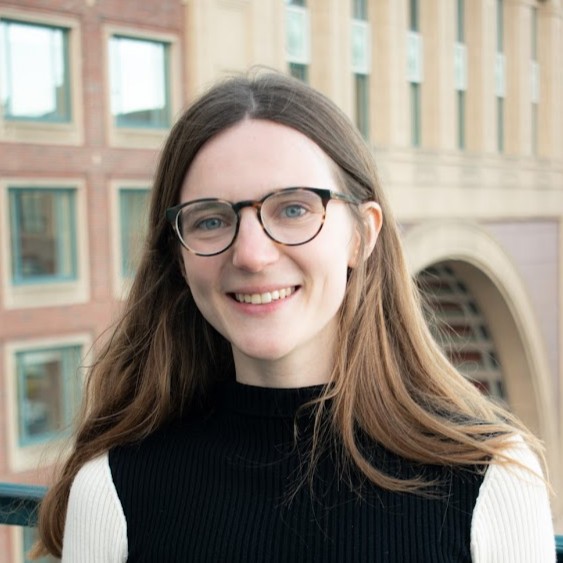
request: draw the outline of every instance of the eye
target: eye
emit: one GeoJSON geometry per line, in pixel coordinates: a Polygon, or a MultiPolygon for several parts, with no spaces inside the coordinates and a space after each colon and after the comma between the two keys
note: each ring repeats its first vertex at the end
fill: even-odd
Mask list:
{"type": "Polygon", "coordinates": [[[236,220],[230,208],[224,208],[218,205],[212,206],[206,205],[199,209],[195,206],[186,208],[181,217],[181,227],[183,235],[187,237],[195,236],[198,237],[208,237],[222,234],[232,229],[233,225],[236,220]]]}
{"type": "Polygon", "coordinates": [[[282,218],[292,219],[293,218],[297,218],[301,217],[307,213],[307,210],[302,204],[295,203],[289,204],[283,207],[280,214],[282,218]]]}
{"type": "Polygon", "coordinates": [[[207,231],[216,230],[222,228],[226,226],[225,221],[219,217],[210,217],[199,221],[199,222],[194,225],[194,229],[207,231]]]}

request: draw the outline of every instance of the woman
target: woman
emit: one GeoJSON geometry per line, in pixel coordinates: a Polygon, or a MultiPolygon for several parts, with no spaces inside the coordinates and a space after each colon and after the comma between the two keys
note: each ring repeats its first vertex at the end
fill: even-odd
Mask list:
{"type": "Polygon", "coordinates": [[[121,321],[91,371],[86,388],[84,412],[70,457],[42,506],[39,525],[44,548],[70,562],[143,561],[469,561],[555,561],[548,497],[536,456],[537,441],[505,411],[487,401],[447,362],[428,332],[404,260],[395,223],[379,183],[370,151],[344,115],[321,94],[294,80],[274,73],[235,79],[217,85],[195,102],[175,125],[164,149],[154,186],[146,248],[121,321]]]}

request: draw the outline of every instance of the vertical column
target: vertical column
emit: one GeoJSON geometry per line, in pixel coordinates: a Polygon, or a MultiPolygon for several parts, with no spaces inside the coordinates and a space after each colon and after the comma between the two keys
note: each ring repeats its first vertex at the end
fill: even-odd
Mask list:
{"type": "Polygon", "coordinates": [[[188,101],[194,98],[200,91],[202,87],[211,78],[208,68],[211,64],[207,65],[202,53],[206,32],[206,10],[204,0],[185,0],[185,28],[186,32],[185,36],[186,40],[184,57],[186,84],[184,90],[188,101]]]}
{"type": "Polygon", "coordinates": [[[466,123],[466,146],[469,151],[491,153],[496,151],[496,100],[495,96],[494,79],[496,44],[496,0],[471,0],[471,4],[466,11],[466,40],[468,53],[466,123]]]}
{"type": "Polygon", "coordinates": [[[563,74],[562,70],[563,66],[563,0],[548,0],[538,5],[538,62],[540,70],[539,102],[538,109],[538,157],[559,160],[560,165],[563,152],[563,74]]]}
{"type": "Polygon", "coordinates": [[[276,0],[232,0],[228,3],[217,0],[184,0],[186,21],[185,70],[187,84],[185,90],[189,99],[223,75],[236,72],[243,72],[253,65],[258,64],[286,71],[285,50],[285,25],[279,23],[285,21],[284,4],[276,0]]]}
{"type": "Polygon", "coordinates": [[[371,90],[372,107],[370,127],[373,143],[383,146],[410,146],[409,84],[407,80],[406,61],[406,34],[408,29],[406,1],[388,0],[371,0],[368,7],[372,24],[372,85],[371,90]]]}
{"type": "Polygon", "coordinates": [[[252,0],[251,15],[251,26],[249,32],[251,36],[252,46],[252,60],[251,64],[260,64],[284,72],[286,71],[285,48],[285,26],[279,24],[284,21],[285,15],[284,9],[285,9],[284,3],[277,0],[252,0]]]}
{"type": "Polygon", "coordinates": [[[504,30],[506,66],[505,129],[504,145],[506,154],[517,155],[530,154],[531,150],[531,27],[531,3],[520,0],[505,0],[505,23],[504,30]]]}
{"type": "Polygon", "coordinates": [[[353,96],[351,80],[347,78],[351,76],[351,30],[350,25],[352,9],[351,0],[310,0],[311,20],[311,57],[310,82],[313,87],[317,88],[329,97],[351,117],[353,113],[353,96]]]}
{"type": "Polygon", "coordinates": [[[455,36],[454,32],[455,16],[454,5],[451,0],[421,0],[421,32],[424,44],[424,78],[422,86],[422,114],[424,118],[422,124],[422,136],[424,148],[436,149],[441,148],[453,149],[455,136],[455,105],[453,72],[454,68],[454,46],[455,36]]]}

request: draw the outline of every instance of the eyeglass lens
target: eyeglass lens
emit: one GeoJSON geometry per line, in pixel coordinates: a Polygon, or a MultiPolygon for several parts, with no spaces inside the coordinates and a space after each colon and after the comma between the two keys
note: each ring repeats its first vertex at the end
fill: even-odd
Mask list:
{"type": "MultiPolygon", "coordinates": [[[[324,207],[322,198],[316,193],[303,189],[287,190],[274,193],[265,198],[261,204],[260,219],[263,227],[272,239],[282,244],[297,245],[307,242],[316,236],[322,226],[324,218],[324,207]]],[[[178,219],[178,230],[184,244],[193,251],[200,254],[215,254],[225,249],[232,243],[237,232],[238,217],[234,207],[226,201],[201,201],[185,206],[180,212],[178,219]]]]}

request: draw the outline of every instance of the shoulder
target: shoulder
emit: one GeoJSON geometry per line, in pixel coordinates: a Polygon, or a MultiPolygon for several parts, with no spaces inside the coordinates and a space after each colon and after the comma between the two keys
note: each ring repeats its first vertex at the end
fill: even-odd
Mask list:
{"type": "Polygon", "coordinates": [[[554,534],[547,488],[543,479],[539,461],[521,437],[514,437],[506,453],[513,460],[522,465],[493,463],[489,466],[479,492],[473,514],[471,534],[471,544],[472,558],[475,563],[512,563],[555,562],[554,534]]]}
{"type": "Polygon", "coordinates": [[[80,561],[86,563],[104,562],[119,563],[127,560],[127,533],[125,517],[113,483],[108,461],[108,454],[106,453],[86,463],[79,471],[72,484],[68,503],[63,544],[63,562],[80,561]]]}

